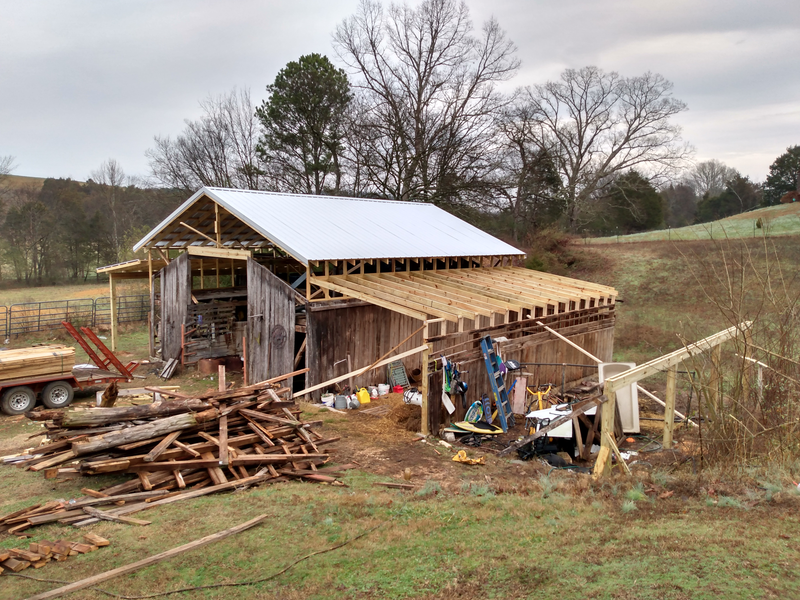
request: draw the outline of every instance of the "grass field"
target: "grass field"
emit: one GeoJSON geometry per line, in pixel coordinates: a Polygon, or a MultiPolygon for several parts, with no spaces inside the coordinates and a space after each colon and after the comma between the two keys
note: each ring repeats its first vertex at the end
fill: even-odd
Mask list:
{"type": "MultiPolygon", "coordinates": [[[[110,295],[108,284],[92,284],[84,284],[32,287],[17,287],[5,289],[0,289],[0,305],[10,306],[11,304],[87,298],[91,299],[110,295]]],[[[134,281],[124,281],[117,284],[117,291],[119,295],[148,293],[147,284],[132,280],[134,281]]]]}
{"type": "Polygon", "coordinates": [[[668,229],[626,235],[595,238],[586,238],[583,242],[590,245],[640,242],[669,241],[691,241],[715,239],[733,239],[800,235],[800,204],[794,203],[759,209],[710,223],[699,224],[680,228],[668,229]],[[760,218],[761,228],[756,225],[760,218]]]}
{"type": "MultiPolygon", "coordinates": [[[[469,456],[487,455],[486,466],[454,464],[449,449],[420,443],[386,418],[370,420],[366,415],[338,415],[305,405],[310,418],[324,420],[323,434],[343,436],[334,453],[335,464],[359,463],[342,478],[348,487],[287,483],[164,506],[135,515],[153,523],[145,528],[103,522],[88,529],[113,541],[110,547],[24,574],[53,581],[41,582],[0,576],[0,600],[17,600],[58,586],[54,581],[75,581],[140,559],[267,513],[269,521],[250,531],[99,586],[128,598],[185,587],[265,579],[304,555],[354,540],[339,549],[314,556],[273,579],[252,586],[194,590],[167,598],[289,598],[431,598],[688,599],[800,598],[800,495],[791,481],[800,479],[800,458],[785,466],[729,466],[695,471],[692,461],[678,465],[670,452],[647,453],[631,479],[617,475],[598,483],[586,475],[553,470],[535,461],[520,464],[469,447],[469,456]],[[403,469],[410,468],[419,492],[400,491],[374,487],[376,481],[400,481],[403,469]]],[[[768,251],[781,258],[789,285],[796,286],[800,263],[798,238],[783,237],[768,240],[745,240],[727,248],[711,242],[620,244],[585,248],[587,269],[570,275],[615,286],[624,302],[617,305],[615,359],[643,362],[681,346],[677,332],[693,341],[728,325],[706,293],[709,283],[699,265],[721,265],[722,252],[750,251],[758,263],[768,251]]],[[[0,465],[0,514],[47,499],[79,497],[83,486],[99,488],[119,481],[109,476],[46,481],[42,475],[0,465]]],[[[42,427],[24,419],[0,417],[0,455],[29,445],[42,427]]],[[[79,531],[58,524],[32,530],[30,540],[0,537],[0,548],[18,547],[32,541],[80,535],[79,531]]],[[[133,357],[143,358],[147,340],[143,327],[123,331],[121,347],[133,357]]],[[[214,382],[193,375],[170,381],[190,390],[213,386],[214,382]]],[[[77,600],[93,600],[107,596],[87,589],[67,597],[77,600]]],[[[679,427],[676,434],[682,448],[691,435],[679,427]]]]}

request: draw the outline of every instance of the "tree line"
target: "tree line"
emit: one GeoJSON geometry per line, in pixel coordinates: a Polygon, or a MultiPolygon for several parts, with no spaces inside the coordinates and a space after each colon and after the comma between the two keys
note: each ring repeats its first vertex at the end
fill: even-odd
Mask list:
{"type": "Polygon", "coordinates": [[[5,156],[5,162],[0,158],[0,255],[2,266],[2,279],[38,285],[63,281],[82,282],[95,278],[97,267],[133,258],[131,247],[174,208],[184,196],[176,191],[144,185],[134,178],[127,177],[119,164],[112,159],[103,163],[85,183],[67,179],[46,179],[41,183],[34,182],[12,183],[6,176],[13,170],[13,159],[5,156]]]}
{"type": "MultiPolygon", "coordinates": [[[[424,0],[416,6],[362,0],[353,15],[341,22],[333,32],[334,59],[313,52],[288,63],[266,87],[267,98],[257,103],[246,88],[202,100],[202,117],[188,121],[177,136],[157,136],[147,153],[154,184],[126,179],[119,164],[109,159],[86,184],[49,180],[38,194],[18,194],[2,216],[5,260],[24,281],[54,276],[85,278],[95,265],[123,260],[133,242],[189,194],[208,186],[430,202],[524,247],[544,228],[557,227],[574,234],[624,233],[708,221],[779,201],[782,194],[797,187],[800,146],[792,147],[774,162],[765,183],[753,182],[717,160],[694,163],[692,147],[682,139],[675,117],[688,108],[673,95],[673,84],[655,72],[627,77],[592,66],[566,70],[552,81],[513,88],[510,83],[521,67],[515,46],[494,18],[475,28],[466,4],[457,0],[424,0]],[[66,205],[80,208],[62,219],[66,205]]],[[[9,171],[10,159],[0,165],[9,171]]]]}

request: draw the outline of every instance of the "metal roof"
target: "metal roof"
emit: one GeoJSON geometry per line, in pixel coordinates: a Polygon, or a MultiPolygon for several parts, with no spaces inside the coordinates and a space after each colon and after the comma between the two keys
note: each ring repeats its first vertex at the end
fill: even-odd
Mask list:
{"type": "Polygon", "coordinates": [[[302,263],[325,260],[519,255],[523,252],[429,203],[291,194],[221,188],[203,187],[133,247],[136,251],[155,238],[194,203],[204,196],[213,201],[302,263]]]}

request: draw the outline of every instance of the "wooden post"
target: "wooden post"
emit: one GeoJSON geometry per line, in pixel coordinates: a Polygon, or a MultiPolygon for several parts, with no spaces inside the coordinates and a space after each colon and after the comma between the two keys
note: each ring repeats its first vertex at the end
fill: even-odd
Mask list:
{"type": "Polygon", "coordinates": [[[311,301],[311,265],[309,260],[306,269],[306,299],[311,301]]]}
{"type": "Polygon", "coordinates": [[[743,352],[743,355],[745,359],[742,370],[742,401],[745,407],[748,405],[751,389],[751,370],[752,364],[747,358],[749,353],[749,349],[752,345],[752,334],[750,328],[744,332],[745,344],[743,352]]]}
{"type": "Polygon", "coordinates": [[[665,419],[662,445],[664,450],[669,450],[672,448],[674,424],[676,395],[677,373],[677,365],[672,365],[667,372],[667,380],[665,402],[665,419]]]}
{"type": "Polygon", "coordinates": [[[608,440],[613,438],[614,432],[616,405],[616,395],[615,391],[610,391],[606,389],[605,394],[607,401],[598,409],[602,411],[601,425],[601,448],[608,448],[608,451],[598,456],[598,463],[600,460],[600,456],[605,455],[607,464],[600,470],[601,474],[606,467],[610,473],[611,463],[611,447],[608,440]],[[602,435],[604,433],[609,435],[602,435]]]}
{"type": "Polygon", "coordinates": [[[220,288],[220,271],[219,258],[215,259],[216,280],[216,288],[220,288]]]}
{"type": "Polygon", "coordinates": [[[423,331],[423,342],[427,348],[422,353],[421,376],[421,385],[419,389],[422,396],[421,403],[421,433],[425,435],[430,435],[429,412],[428,391],[429,393],[429,379],[428,366],[429,358],[432,352],[432,344],[427,341],[429,336],[429,326],[425,321],[423,331]]]}
{"type": "Polygon", "coordinates": [[[719,409],[720,401],[720,391],[719,387],[720,379],[721,357],[721,346],[715,346],[711,352],[711,365],[712,370],[709,379],[709,396],[713,403],[715,412],[719,409]]]}
{"type": "Polygon", "coordinates": [[[202,256],[199,260],[200,264],[200,289],[204,289],[204,264],[202,256]]]}
{"type": "Polygon", "coordinates": [[[226,369],[224,364],[220,364],[218,367],[218,391],[222,392],[226,391],[226,369]]]}
{"type": "Polygon", "coordinates": [[[150,304],[149,319],[149,338],[148,342],[149,348],[149,357],[155,357],[155,344],[154,340],[155,336],[155,324],[154,320],[155,312],[154,279],[152,257],[152,249],[148,248],[148,269],[149,291],[150,304]]]}
{"type": "Polygon", "coordinates": [[[219,248],[221,247],[221,232],[220,213],[219,206],[216,202],[214,203],[215,209],[215,223],[216,243],[216,247],[219,248]]]}
{"type": "Polygon", "coordinates": [[[247,340],[246,336],[242,336],[243,360],[243,386],[246,387],[248,386],[247,355],[247,340]]]}
{"type": "Polygon", "coordinates": [[[117,318],[116,295],[116,281],[113,274],[110,272],[109,277],[110,311],[111,329],[111,351],[113,352],[117,350],[117,318]]]}

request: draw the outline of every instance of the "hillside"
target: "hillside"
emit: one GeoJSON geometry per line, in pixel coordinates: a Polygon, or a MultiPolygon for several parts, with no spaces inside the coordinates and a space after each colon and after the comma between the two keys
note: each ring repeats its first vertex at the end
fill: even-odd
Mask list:
{"type": "Polygon", "coordinates": [[[584,239],[585,244],[602,244],[659,241],[664,240],[681,240],[688,241],[730,238],[731,239],[761,237],[762,235],[773,236],[800,235],[800,202],[764,208],[744,213],[713,222],[672,229],[659,230],[627,235],[584,239]],[[757,228],[757,222],[761,218],[762,228],[757,228]]]}
{"type": "Polygon", "coordinates": [[[12,190],[16,190],[28,187],[33,188],[35,192],[40,191],[46,178],[35,177],[31,177],[16,175],[7,175],[2,180],[2,186],[12,190]]]}

